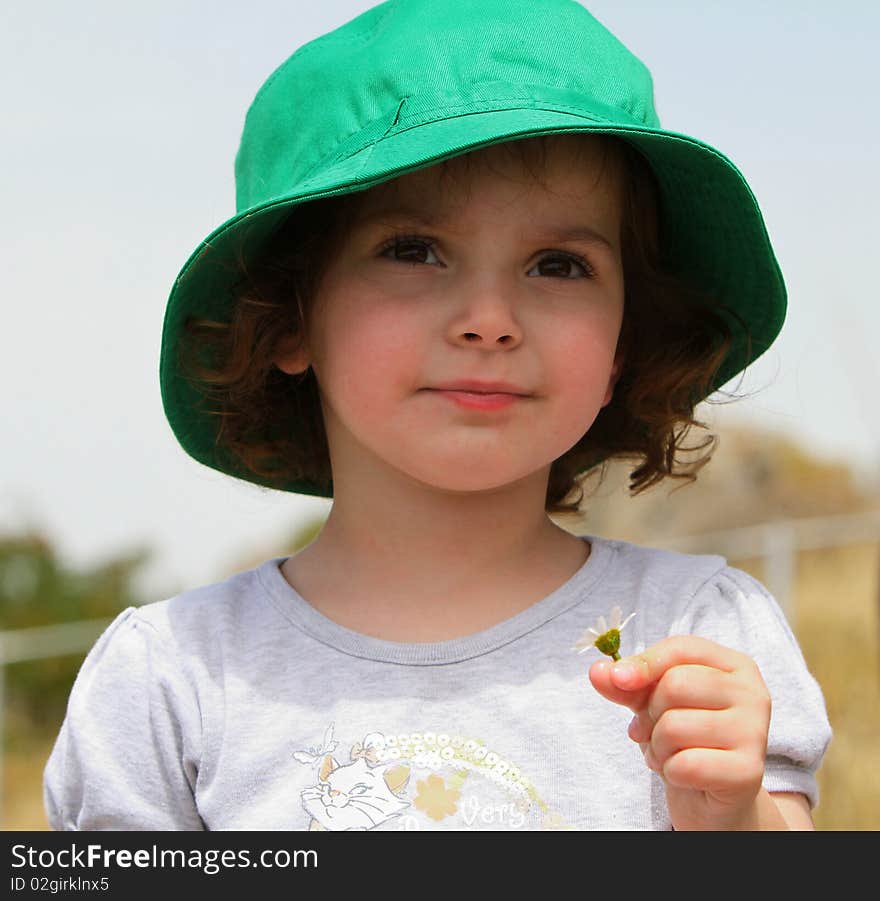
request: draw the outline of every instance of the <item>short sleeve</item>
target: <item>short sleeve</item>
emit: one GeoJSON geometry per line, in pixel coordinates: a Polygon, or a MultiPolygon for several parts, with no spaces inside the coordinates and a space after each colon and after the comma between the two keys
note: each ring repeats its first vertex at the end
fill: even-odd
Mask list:
{"type": "Polygon", "coordinates": [[[699,635],[746,654],[757,662],[772,702],[764,785],[768,792],[802,792],[814,808],[818,802],[818,790],[815,776],[832,736],[823,695],[817,682],[809,671],[800,648],[780,607],[764,586],[745,572],[728,565],[702,586],[683,610],[675,626],[674,633],[699,635]]]}
{"type": "Polygon", "coordinates": [[[203,830],[193,797],[199,764],[200,718],[195,697],[167,643],[154,626],[141,618],[132,606],[119,614],[97,641],[85,659],[72,688],[64,720],[43,774],[44,805],[50,826],[55,830],[203,830]]]}

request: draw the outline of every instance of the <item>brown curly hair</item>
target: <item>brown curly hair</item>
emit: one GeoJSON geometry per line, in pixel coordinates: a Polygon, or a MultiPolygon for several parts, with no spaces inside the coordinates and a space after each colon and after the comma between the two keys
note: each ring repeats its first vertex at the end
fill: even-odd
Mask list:
{"type": "MultiPolygon", "coordinates": [[[[691,481],[711,457],[717,438],[709,433],[696,446],[685,447],[685,439],[693,427],[707,428],[693,416],[696,404],[708,395],[733,339],[729,321],[734,319],[748,336],[747,326],[734,311],[662,267],[660,232],[660,194],[652,168],[634,146],[613,135],[589,135],[590,140],[601,142],[604,162],[610,158],[624,168],[624,198],[620,236],[625,289],[623,322],[617,348],[625,363],[612,398],[577,444],[551,464],[545,503],[546,513],[579,514],[584,496],[580,476],[591,469],[604,479],[607,463],[614,458],[638,460],[630,475],[630,493],[637,494],[669,478],[691,481]],[[682,454],[704,452],[687,463],[682,454]]],[[[182,360],[183,370],[209,402],[218,418],[217,441],[267,485],[306,479],[328,494],[333,490],[330,458],[317,384],[312,368],[297,376],[286,375],[272,363],[280,339],[294,335],[307,342],[310,310],[323,274],[365,198],[365,190],[316,200],[297,206],[252,263],[241,262],[242,277],[234,289],[230,322],[187,319],[182,360]]],[[[536,179],[549,142],[561,136],[537,136],[482,148],[477,153],[503,151],[521,160],[536,179]]],[[[436,163],[442,177],[470,160],[470,153],[436,163]]]]}

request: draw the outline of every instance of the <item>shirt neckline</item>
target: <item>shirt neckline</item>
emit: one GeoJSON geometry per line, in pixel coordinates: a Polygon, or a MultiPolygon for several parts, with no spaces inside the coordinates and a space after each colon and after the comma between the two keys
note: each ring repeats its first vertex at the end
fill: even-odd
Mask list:
{"type": "Polygon", "coordinates": [[[275,557],[258,566],[254,572],[269,600],[279,613],[300,630],[320,642],[352,656],[378,661],[409,665],[432,665],[454,663],[489,653],[523,636],[563,613],[586,598],[606,572],[613,556],[614,543],[593,535],[575,536],[591,545],[591,553],[582,566],[565,582],[547,596],[511,617],[486,629],[472,634],[438,642],[397,642],[370,636],[342,626],[319,612],[286,581],[279,567],[287,560],[287,556],[275,557]]]}

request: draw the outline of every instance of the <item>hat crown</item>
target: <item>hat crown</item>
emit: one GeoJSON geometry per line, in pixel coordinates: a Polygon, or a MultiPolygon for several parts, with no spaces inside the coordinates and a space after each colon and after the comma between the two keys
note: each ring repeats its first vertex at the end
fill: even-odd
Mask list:
{"type": "Polygon", "coordinates": [[[512,105],[536,106],[544,96],[557,109],[566,104],[581,113],[592,110],[593,118],[658,128],[650,70],[576,0],[388,0],[297,49],[266,81],[249,108],[236,161],[236,208],[241,212],[290,193],[307,182],[309,173],[334,159],[342,159],[365,150],[388,135],[424,122],[478,111],[481,103],[509,100],[512,105]]]}

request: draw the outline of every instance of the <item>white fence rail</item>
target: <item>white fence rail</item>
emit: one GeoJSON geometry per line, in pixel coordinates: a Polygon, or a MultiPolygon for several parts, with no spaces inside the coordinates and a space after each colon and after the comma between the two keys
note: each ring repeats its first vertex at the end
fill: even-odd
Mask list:
{"type": "MultiPolygon", "coordinates": [[[[880,545],[880,510],[863,513],[818,518],[782,520],[728,531],[719,531],[650,542],[652,546],[689,553],[721,554],[732,561],[759,558],[764,560],[763,582],[790,619],[794,611],[794,579],[797,554],[802,551],[876,542],[880,545]]],[[[5,706],[4,677],[7,664],[77,653],[87,652],[112,619],[95,619],[49,626],[0,632],[0,828],[6,826],[3,814],[3,730],[5,706]]]]}
{"type": "Polygon", "coordinates": [[[880,542],[880,510],[862,513],[816,518],[806,518],[774,521],[755,526],[726,531],[708,532],[698,535],[673,538],[663,542],[650,542],[654,546],[690,553],[708,553],[721,554],[731,560],[762,558],[764,565],[763,582],[788,616],[792,616],[794,601],[793,593],[796,557],[799,552],[864,543],[880,542]]]}

